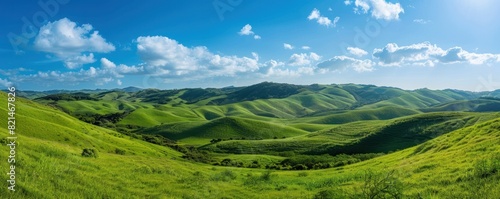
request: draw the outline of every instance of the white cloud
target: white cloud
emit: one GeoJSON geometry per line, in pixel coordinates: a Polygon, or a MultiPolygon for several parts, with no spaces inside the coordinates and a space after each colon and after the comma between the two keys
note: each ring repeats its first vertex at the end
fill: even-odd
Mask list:
{"type": "Polygon", "coordinates": [[[314,68],[310,66],[293,68],[289,68],[285,67],[285,63],[283,62],[278,61],[274,60],[270,60],[265,63],[263,67],[259,70],[262,76],[267,77],[298,77],[304,75],[310,75],[314,74],[314,68]]]}
{"type": "Polygon", "coordinates": [[[33,82],[52,85],[53,84],[57,84],[62,83],[66,84],[75,85],[82,83],[88,82],[93,83],[96,85],[103,85],[115,79],[109,74],[105,74],[104,70],[99,70],[91,66],[88,70],[81,69],[78,71],[63,72],[57,71],[53,71],[39,72],[35,74],[16,76],[12,78],[17,82],[33,82]]]}
{"type": "Polygon", "coordinates": [[[246,24],[238,33],[240,35],[255,35],[252,37],[256,40],[262,39],[260,35],[256,35],[252,30],[252,26],[250,24],[246,24]]]}
{"type": "Polygon", "coordinates": [[[250,24],[246,24],[240,31],[239,33],[238,31],[238,34],[243,35],[252,35],[255,33],[252,30],[252,26],[250,24]]]}
{"type": "Polygon", "coordinates": [[[344,3],[345,5],[349,5],[352,4],[352,1],[348,0],[345,0],[344,3]]]}
{"type": "Polygon", "coordinates": [[[290,45],[292,44],[284,43],[283,45],[284,49],[288,49],[289,50],[294,49],[294,46],[290,45]]]}
{"type": "Polygon", "coordinates": [[[383,19],[388,21],[393,20],[397,20],[399,19],[399,15],[400,13],[404,13],[404,10],[400,4],[401,3],[394,3],[386,2],[386,0],[355,0],[354,4],[355,6],[355,13],[360,13],[359,9],[361,9],[365,14],[369,12],[371,9],[371,14],[374,18],[379,19],[383,19]]]}
{"type": "Polygon", "coordinates": [[[90,55],[84,55],[84,54],[72,57],[70,57],[65,60],[65,64],[68,68],[72,69],[80,67],[80,66],[85,64],[94,63],[95,61],[93,53],[88,54],[90,55]]]}
{"type": "Polygon", "coordinates": [[[458,63],[466,63],[476,65],[485,64],[495,62],[500,62],[500,54],[482,53],[484,54],[476,53],[471,53],[462,49],[461,47],[455,47],[444,50],[436,45],[433,45],[428,42],[414,44],[406,46],[399,46],[394,43],[387,44],[383,49],[374,49],[373,57],[379,60],[379,64],[383,66],[400,66],[408,64],[416,65],[433,66],[437,63],[443,63],[447,64],[458,63]]]}
{"type": "Polygon", "coordinates": [[[221,55],[211,53],[205,46],[198,46],[189,48],[168,37],[156,36],[137,37],[137,45],[138,53],[141,58],[146,64],[146,70],[150,73],[156,76],[173,77],[195,78],[207,76],[233,76],[238,73],[252,72],[259,69],[258,57],[256,53],[253,53],[253,58],[221,55]]]}
{"type": "Polygon", "coordinates": [[[426,24],[432,22],[430,20],[418,19],[414,19],[413,22],[415,23],[422,24],[426,24]]]}
{"type": "Polygon", "coordinates": [[[84,24],[80,26],[66,18],[64,18],[57,21],[49,23],[41,27],[39,32],[35,39],[34,44],[35,49],[53,54],[58,58],[64,61],[66,67],[71,68],[81,67],[81,65],[95,62],[92,52],[105,53],[116,50],[113,44],[109,43],[100,35],[98,31],[92,31],[93,27],[89,24],[84,24]]]}
{"type": "Polygon", "coordinates": [[[322,16],[321,17],[320,11],[315,8],[313,10],[308,17],[309,20],[316,20],[317,23],[321,25],[323,25],[327,27],[334,25],[330,19],[326,17],[322,16]]]}
{"type": "Polygon", "coordinates": [[[308,46],[302,46],[301,48],[304,50],[309,50],[312,49],[308,46]]]}
{"type": "Polygon", "coordinates": [[[0,86],[1,84],[4,88],[7,87],[8,87],[12,85],[13,84],[6,79],[4,79],[0,78],[0,86]]]}
{"type": "Polygon", "coordinates": [[[301,66],[310,65],[315,62],[322,58],[320,56],[313,52],[312,52],[308,54],[307,53],[295,54],[292,55],[289,60],[289,65],[294,66],[301,66]]]}
{"type": "Polygon", "coordinates": [[[364,50],[359,48],[353,47],[348,47],[347,50],[348,50],[350,54],[360,57],[361,57],[368,54],[369,53],[364,50]]]}
{"type": "Polygon", "coordinates": [[[144,74],[144,66],[127,66],[122,64],[118,65],[105,58],[101,58],[101,68],[91,67],[85,70],[86,69],[81,69],[78,71],[69,71],[65,72],[57,71],[40,71],[34,74],[24,75],[16,75],[12,77],[13,81],[18,82],[35,82],[48,85],[62,83],[68,84],[75,85],[82,83],[93,83],[96,85],[101,85],[113,82],[115,79],[118,85],[120,85],[121,81],[119,78],[124,78],[124,75],[137,75],[144,74]]]}
{"type": "Polygon", "coordinates": [[[122,85],[122,81],[120,80],[118,80],[116,81],[117,85],[121,86],[122,85]]]}
{"type": "Polygon", "coordinates": [[[316,70],[321,73],[324,73],[330,71],[342,71],[348,69],[352,69],[358,72],[363,72],[372,71],[373,69],[374,64],[371,60],[365,59],[366,60],[361,60],[345,56],[335,56],[333,58],[317,64],[317,68],[316,70]]]}
{"type": "Polygon", "coordinates": [[[128,66],[123,64],[117,65],[106,58],[101,58],[101,66],[102,70],[107,70],[109,73],[114,74],[115,74],[116,77],[121,77],[122,75],[131,74],[139,74],[143,73],[144,69],[144,67],[142,66],[128,66]]]}
{"type": "Polygon", "coordinates": [[[432,59],[434,56],[443,54],[445,52],[440,48],[427,42],[423,42],[425,43],[414,44],[407,46],[403,46],[399,47],[396,43],[390,43],[386,45],[383,49],[374,49],[373,57],[379,60],[379,65],[390,66],[399,66],[407,62],[424,62],[429,59],[432,59]]]}

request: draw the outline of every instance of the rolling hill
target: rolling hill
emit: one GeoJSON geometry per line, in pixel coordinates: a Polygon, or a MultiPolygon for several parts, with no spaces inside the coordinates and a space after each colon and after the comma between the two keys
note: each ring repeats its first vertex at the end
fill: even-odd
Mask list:
{"type": "MultiPolygon", "coordinates": [[[[373,136],[388,136],[391,129],[403,129],[430,117],[434,122],[422,122],[423,128],[408,132],[416,134],[433,135],[431,139],[399,151],[357,163],[328,169],[299,171],[271,171],[260,168],[255,169],[214,166],[185,160],[182,153],[171,148],[153,144],[107,129],[83,122],[57,109],[28,100],[18,98],[16,105],[18,155],[16,165],[16,193],[0,188],[0,194],[4,198],[298,198],[343,197],[370,198],[370,193],[363,191],[367,186],[376,191],[383,189],[372,182],[382,182],[390,188],[387,193],[394,193],[398,196],[408,198],[496,198],[500,193],[500,122],[498,113],[439,113],[419,114],[397,119],[360,121],[343,124],[315,133],[302,132],[293,137],[276,140],[254,140],[260,142],[312,139],[323,140],[336,137],[346,139],[366,136],[367,140],[357,139],[367,144],[385,142],[385,139],[374,139],[373,136]],[[87,148],[96,149],[98,156],[94,158],[82,156],[82,150],[87,148]],[[438,134],[432,132],[448,132],[438,134]]],[[[230,117],[208,121],[199,121],[200,125],[209,124],[217,126],[217,121],[227,123],[234,128],[239,125],[248,128],[255,126],[255,120],[230,117]]],[[[260,158],[269,162],[280,161],[278,156],[241,156],[250,160],[260,158]]],[[[7,129],[1,128],[2,143],[6,144],[7,129]]],[[[0,93],[0,103],[6,104],[6,93],[0,93]]],[[[8,168],[7,161],[0,161],[0,168],[8,168]]],[[[8,154],[8,150],[1,150],[0,155],[5,158],[8,154]]],[[[1,119],[6,120],[7,114],[1,114],[1,119]]],[[[7,112],[5,105],[0,110],[7,112]]],[[[378,145],[371,145],[375,150],[378,145]]]]}
{"type": "Polygon", "coordinates": [[[53,106],[85,121],[92,121],[91,117],[103,118],[107,115],[117,114],[121,115],[117,120],[102,122],[98,125],[114,128],[121,131],[134,131],[163,124],[190,121],[208,121],[225,117],[235,117],[274,122],[284,119],[291,123],[326,124],[339,124],[362,120],[384,120],[426,112],[447,111],[485,111],[498,109],[496,98],[499,92],[483,92],[479,93],[455,90],[437,90],[421,89],[409,91],[391,87],[379,87],[371,85],[342,84],[338,85],[298,85],[265,82],[251,86],[223,88],[159,90],[155,89],[140,89],[135,88],[105,91],[57,93],[39,97],[35,101],[53,106]],[[490,98],[480,98],[486,95],[490,98]]]}

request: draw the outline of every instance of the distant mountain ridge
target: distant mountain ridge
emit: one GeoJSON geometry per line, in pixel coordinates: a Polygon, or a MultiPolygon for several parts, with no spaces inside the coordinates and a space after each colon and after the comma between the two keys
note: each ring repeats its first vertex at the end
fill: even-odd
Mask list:
{"type": "MultiPolygon", "coordinates": [[[[467,99],[472,99],[482,97],[493,97],[500,98],[500,89],[493,91],[487,91],[475,92],[455,89],[433,90],[425,88],[413,90],[404,90],[400,88],[359,84],[339,84],[321,85],[317,84],[305,85],[299,85],[283,83],[263,82],[254,85],[239,87],[230,86],[222,88],[191,88],[163,90],[159,89],[146,89],[132,86],[123,88],[109,89],[102,89],[62,90],[34,91],[18,91],[19,95],[29,99],[33,99],[49,95],[65,93],[100,93],[113,91],[117,91],[135,93],[145,90],[153,90],[170,93],[174,91],[180,91],[185,90],[191,93],[184,95],[187,100],[193,102],[218,95],[229,95],[224,99],[213,100],[213,104],[226,104],[235,102],[256,100],[259,99],[285,98],[303,91],[318,91],[328,86],[344,89],[357,98],[379,98],[383,96],[386,98],[397,95],[397,91],[403,91],[421,93],[431,93],[440,91],[443,92],[453,93],[467,99]]],[[[139,95],[138,97],[148,97],[139,95]]]]}

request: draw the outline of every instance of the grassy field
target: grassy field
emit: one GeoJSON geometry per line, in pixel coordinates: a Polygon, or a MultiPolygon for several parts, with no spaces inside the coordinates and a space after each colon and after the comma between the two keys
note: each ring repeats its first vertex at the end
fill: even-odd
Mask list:
{"type": "MultiPolygon", "coordinates": [[[[464,112],[460,109],[448,109],[455,99],[460,105],[469,100],[476,105],[471,93],[448,90],[438,92],[427,90],[405,91],[401,89],[360,85],[339,85],[283,86],[285,92],[270,96],[263,93],[274,85],[266,85],[262,88],[252,87],[244,92],[259,93],[261,99],[254,99],[242,94],[236,96],[223,90],[184,90],[175,92],[150,90],[129,93],[121,91],[88,94],[98,100],[55,100],[39,99],[34,101],[18,98],[16,102],[16,131],[18,135],[16,153],[16,192],[8,192],[6,180],[0,192],[1,198],[497,198],[500,194],[500,114],[492,111],[464,112]],[[265,169],[269,165],[280,164],[294,158],[340,159],[349,161],[323,169],[302,170],[297,168],[265,169]],[[81,121],[74,116],[82,113],[110,118],[104,127],[81,121]],[[144,135],[162,135],[177,142],[181,148],[165,145],[152,144],[144,135]],[[355,154],[383,152],[361,161],[350,161],[355,154]],[[204,163],[187,158],[199,154],[206,156],[212,163],[204,163]],[[83,149],[95,149],[96,157],[82,156],[83,149]],[[118,121],[104,115],[126,112],[118,121]],[[230,161],[239,163],[238,167],[220,165],[230,161]],[[126,129],[121,133],[114,130],[120,128],[126,129]],[[437,112],[426,110],[435,107],[437,112]]],[[[7,128],[0,128],[0,141],[3,145],[0,156],[7,160],[8,152],[7,128]]],[[[8,172],[9,162],[0,160],[0,168],[8,172]]],[[[6,104],[6,93],[0,93],[0,104],[6,104]]],[[[7,114],[0,114],[0,120],[7,121],[7,114]]],[[[1,113],[7,113],[6,106],[0,106],[1,113]]]]}

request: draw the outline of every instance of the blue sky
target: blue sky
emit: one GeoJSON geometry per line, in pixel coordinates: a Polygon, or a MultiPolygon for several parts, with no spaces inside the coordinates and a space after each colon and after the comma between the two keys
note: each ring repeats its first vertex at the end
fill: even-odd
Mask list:
{"type": "Polygon", "coordinates": [[[2,59],[0,71],[0,86],[14,85],[20,89],[29,90],[118,88],[130,86],[167,89],[176,88],[242,86],[267,81],[306,84],[356,83],[398,87],[406,89],[428,88],[435,89],[451,88],[475,91],[500,89],[500,49],[499,45],[500,25],[494,20],[500,18],[500,1],[490,0],[445,0],[441,1],[423,0],[409,0],[399,1],[387,0],[263,1],[259,0],[153,1],[107,1],[45,0],[35,1],[21,0],[0,2],[1,27],[0,52],[2,59]]]}

